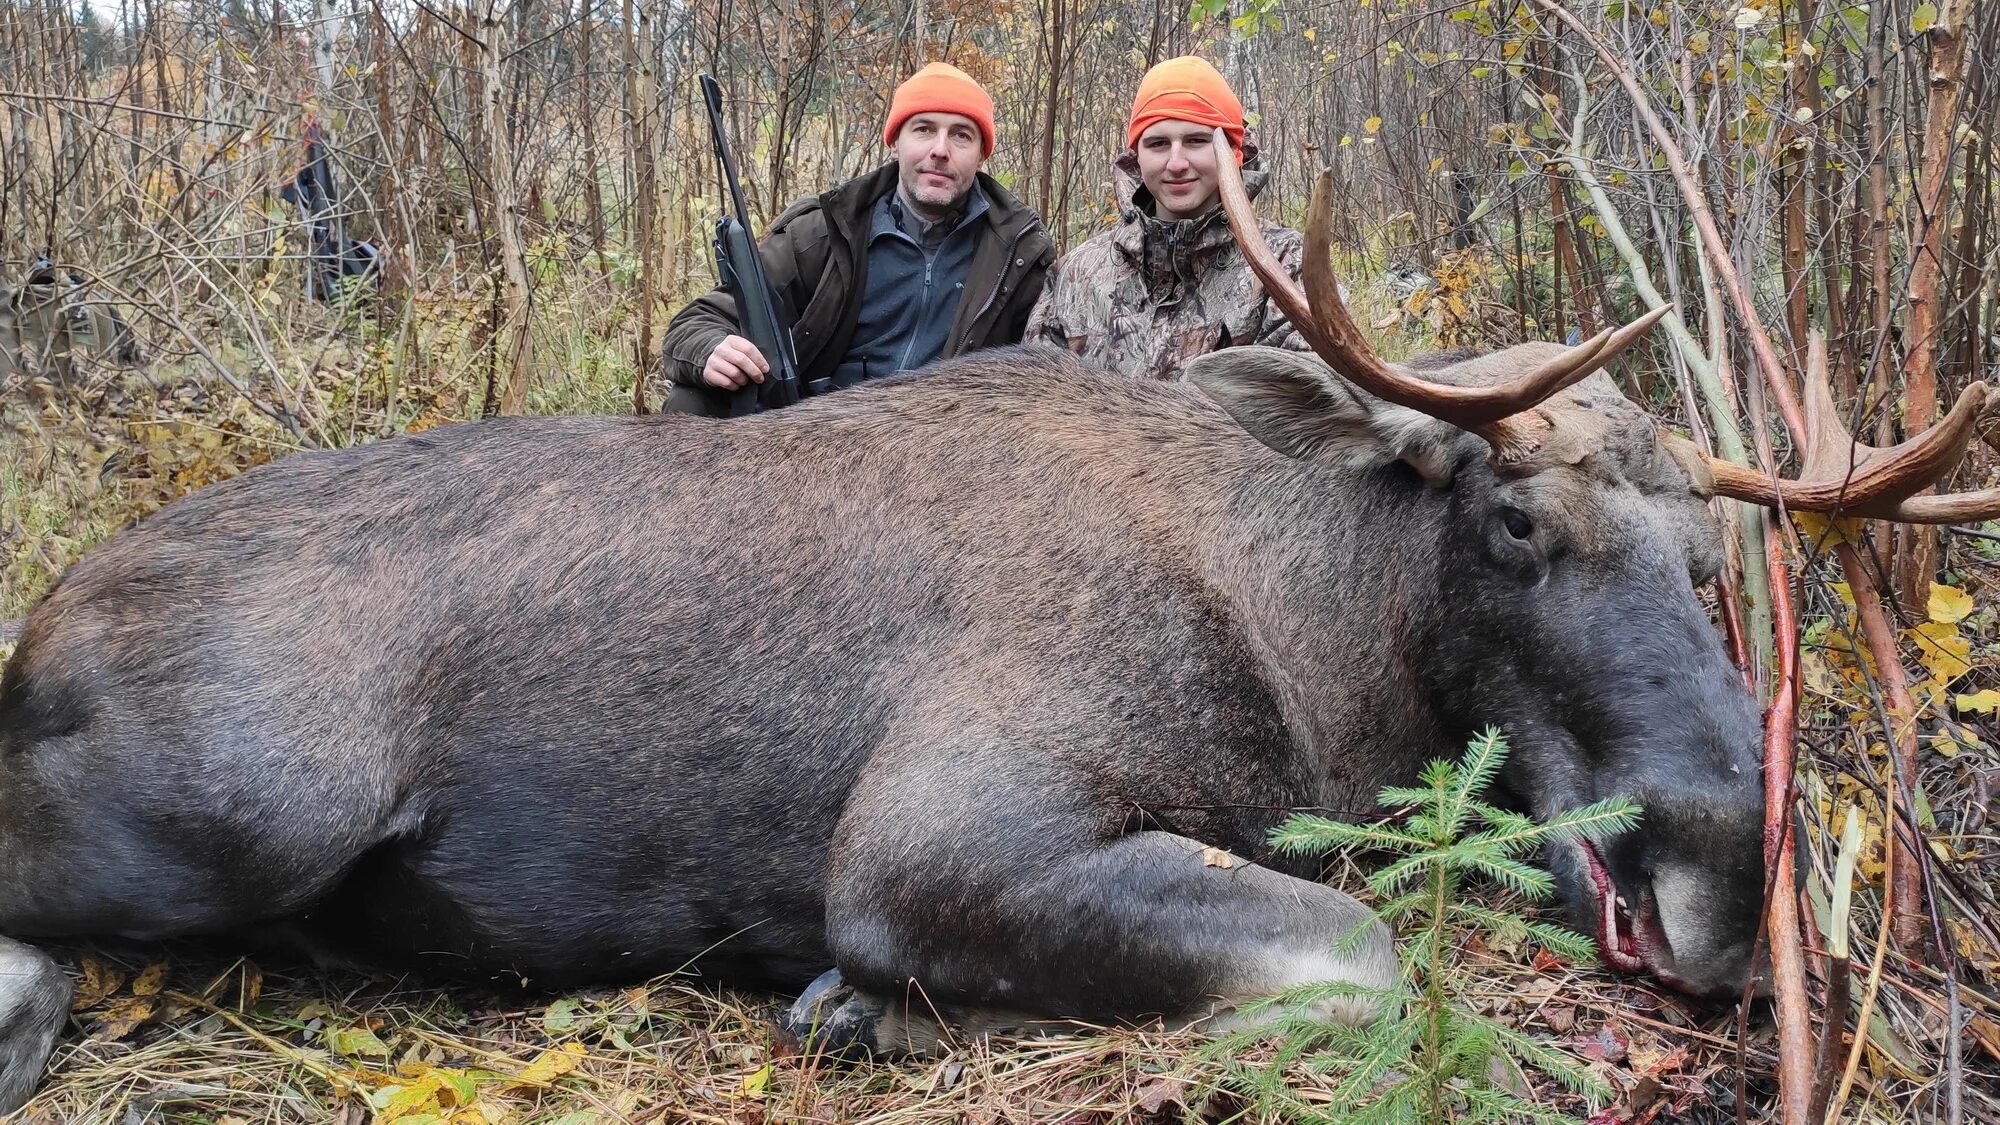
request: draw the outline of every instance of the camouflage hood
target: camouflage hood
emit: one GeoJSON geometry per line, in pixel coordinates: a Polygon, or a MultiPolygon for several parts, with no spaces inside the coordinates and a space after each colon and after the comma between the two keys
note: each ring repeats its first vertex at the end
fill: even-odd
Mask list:
{"type": "MultiPolygon", "coordinates": [[[[1272,307],[1237,247],[1219,206],[1196,218],[1177,220],[1155,218],[1152,198],[1140,179],[1135,154],[1129,150],[1114,162],[1114,187],[1120,207],[1118,223],[1076,247],[1058,263],[1029,322],[1026,339],[1061,344],[1125,377],[1177,379],[1190,359],[1225,346],[1252,343],[1304,348],[1287,320],[1272,307]]],[[[1302,258],[1302,238],[1294,231],[1260,219],[1265,239],[1295,278],[1302,258]]],[[[1269,180],[1253,144],[1246,140],[1243,179],[1253,201],[1269,180]]]]}

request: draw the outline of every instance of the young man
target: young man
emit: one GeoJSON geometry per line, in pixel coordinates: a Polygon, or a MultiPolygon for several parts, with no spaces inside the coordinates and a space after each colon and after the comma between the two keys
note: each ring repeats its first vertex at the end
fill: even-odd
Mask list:
{"type": "MultiPolygon", "coordinates": [[[[1306,349],[1287,320],[1270,304],[1234,241],[1219,204],[1218,160],[1239,160],[1245,186],[1253,200],[1268,180],[1245,133],[1243,107],[1219,72],[1199,57],[1181,57],[1158,64],[1142,79],[1128,122],[1128,149],[1114,164],[1122,215],[1117,225],[1073,249],[1055,268],[1030,320],[1027,337],[1067,347],[1121,376],[1175,380],[1193,357],[1231,345],[1266,344],[1306,349]],[[1212,136],[1218,126],[1227,134],[1229,148],[1218,150],[1212,136]]],[[[1304,244],[1298,232],[1260,220],[1267,243],[1296,278],[1304,244]]]]}
{"type": "MultiPolygon", "coordinates": [[[[1055,253],[1039,217],[979,169],[995,148],[993,101],[975,80],[953,66],[933,62],[897,88],[883,133],[893,162],[869,174],[793,204],[773,223],[759,245],[764,267],[792,330],[804,395],[821,394],[984,347],[1018,343],[1055,253]]],[[[740,332],[734,300],[719,288],[693,302],[674,317],[665,334],[663,370],[673,384],[665,400],[669,410],[720,415],[744,382],[762,383],[770,364],[740,332]]]]}

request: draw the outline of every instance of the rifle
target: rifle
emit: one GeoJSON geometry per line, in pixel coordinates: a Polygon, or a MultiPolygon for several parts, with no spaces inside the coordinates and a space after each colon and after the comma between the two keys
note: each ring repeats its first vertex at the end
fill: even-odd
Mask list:
{"type": "Polygon", "coordinates": [[[749,380],[733,394],[727,415],[733,417],[797,403],[801,387],[791,335],[778,316],[778,303],[764,271],[756,241],[749,232],[749,221],[732,155],[722,124],[720,86],[711,75],[701,74],[700,79],[723,183],[733,205],[733,215],[726,210],[717,222],[713,242],[721,284],[735,298],[741,334],[755,345],[771,366],[762,385],[749,380]]]}

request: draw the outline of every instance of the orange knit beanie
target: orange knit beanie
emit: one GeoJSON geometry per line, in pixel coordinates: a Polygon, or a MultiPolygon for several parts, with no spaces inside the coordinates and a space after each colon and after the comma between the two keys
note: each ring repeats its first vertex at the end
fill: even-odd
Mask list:
{"type": "Polygon", "coordinates": [[[884,131],[884,143],[893,144],[905,122],[911,117],[924,112],[944,112],[964,115],[976,123],[981,133],[984,156],[990,156],[995,147],[995,113],[992,99],[979,83],[963,71],[946,63],[930,63],[901,84],[895,91],[884,131]]]}
{"type": "Polygon", "coordinates": [[[1135,147],[1145,130],[1161,120],[1175,120],[1222,128],[1240,160],[1245,129],[1244,108],[1222,75],[1208,62],[1195,56],[1184,56],[1161,62],[1146,73],[1135,96],[1128,127],[1128,147],[1135,147]]]}

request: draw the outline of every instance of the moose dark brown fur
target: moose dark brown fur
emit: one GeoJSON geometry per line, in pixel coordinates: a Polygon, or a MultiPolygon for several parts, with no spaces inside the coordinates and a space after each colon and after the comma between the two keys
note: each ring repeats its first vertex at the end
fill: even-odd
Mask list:
{"type": "MultiPolygon", "coordinates": [[[[1355,809],[1488,723],[1515,742],[1505,787],[1542,814],[1623,792],[1646,806],[1643,825],[1610,847],[1551,856],[1578,925],[1690,990],[1727,991],[1743,982],[1760,893],[1756,712],[1694,595],[1716,566],[1716,534],[1693,472],[1656,441],[1652,422],[1598,375],[1541,408],[1566,420],[1570,463],[1514,478],[1497,471],[1480,437],[1356,391],[1310,357],[1246,347],[1203,359],[1186,385],[1111,381],[1050,350],[997,351],[749,420],[576,418],[490,421],[278,461],[179,501],[87,555],[32,614],[0,685],[0,931],[12,936],[224,934],[280,924],[328,955],[456,978],[521,977],[552,988],[692,968],[724,981],[809,991],[791,1019],[824,1045],[923,1050],[941,1033],[916,1011],[976,1025],[1017,1018],[1199,1019],[1285,986],[1330,979],[1384,986],[1395,966],[1386,930],[1334,951],[1367,912],[1266,847],[1267,832],[1295,807],[1355,809]],[[1203,862],[1210,846],[1241,857],[1232,867],[1203,862]]],[[[0,1110],[28,1096],[60,1025],[68,982],[45,953],[0,938],[0,1110]]],[[[1561,349],[1530,346],[1430,371],[1441,382],[1484,383],[1561,349]]]]}

